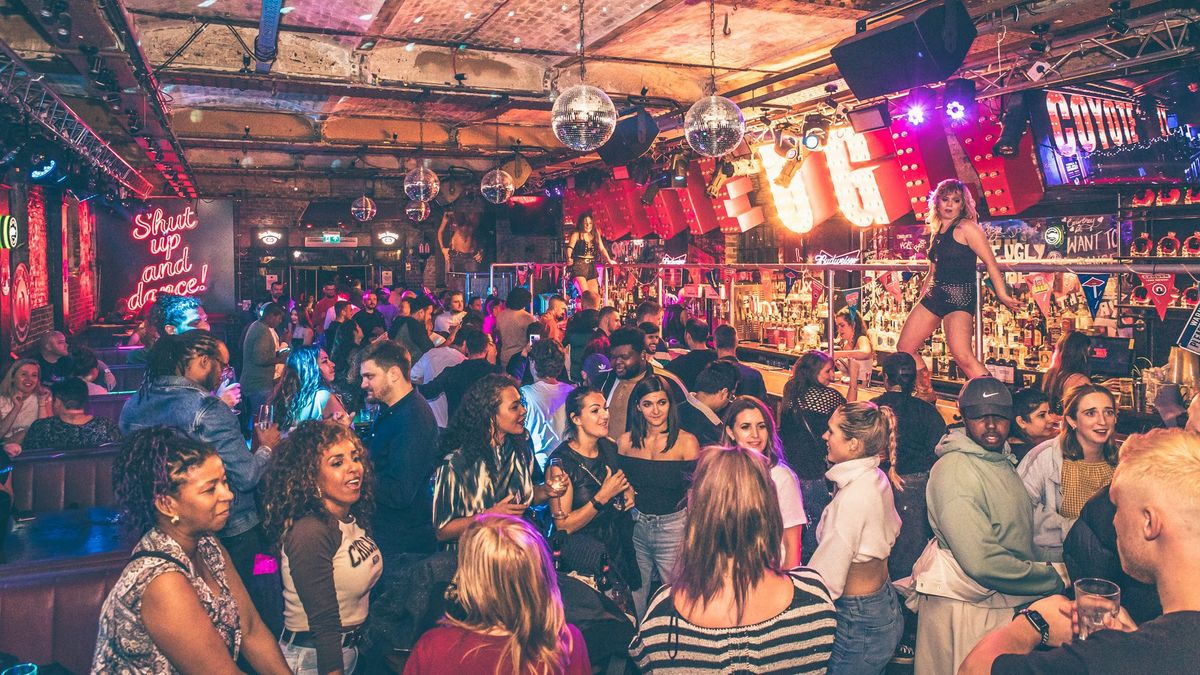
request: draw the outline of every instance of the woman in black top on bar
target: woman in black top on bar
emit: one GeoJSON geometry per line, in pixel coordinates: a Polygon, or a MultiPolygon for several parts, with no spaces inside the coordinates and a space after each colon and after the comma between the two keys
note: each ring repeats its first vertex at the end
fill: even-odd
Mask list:
{"type": "Polygon", "coordinates": [[[671,578],[686,524],[686,510],[683,505],[699,451],[699,445],[695,436],[679,427],[677,408],[680,402],[673,400],[670,386],[661,376],[647,375],[634,386],[629,399],[628,430],[619,438],[620,465],[638,498],[634,512],[633,543],[642,586],[633,594],[638,616],[644,613],[654,570],[663,581],[671,578]]]}
{"type": "Polygon", "coordinates": [[[946,179],[939,183],[928,198],[927,217],[931,232],[929,255],[930,271],[924,282],[922,300],[908,315],[897,344],[897,350],[911,354],[918,366],[917,395],[924,398],[931,394],[929,374],[917,352],[940,325],[953,358],[968,379],[986,374],[987,370],[976,357],[973,346],[974,314],[979,283],[976,272],[977,261],[983,261],[998,301],[1016,311],[1021,304],[1009,295],[986,235],[978,223],[975,201],[966,186],[957,179],[946,179]]]}

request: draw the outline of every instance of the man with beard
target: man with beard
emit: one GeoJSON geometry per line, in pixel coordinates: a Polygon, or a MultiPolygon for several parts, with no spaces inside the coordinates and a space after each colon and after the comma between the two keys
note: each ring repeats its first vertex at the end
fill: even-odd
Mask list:
{"type": "Polygon", "coordinates": [[[432,553],[436,547],[432,522],[432,505],[429,482],[440,456],[437,449],[438,427],[429,403],[414,387],[410,379],[411,362],[409,353],[395,341],[382,341],[371,345],[364,351],[360,365],[361,385],[369,400],[378,402],[381,407],[369,445],[369,452],[376,474],[376,510],[374,518],[374,538],[387,562],[403,555],[432,553]]]}
{"type": "Polygon", "coordinates": [[[374,339],[387,330],[386,323],[384,316],[378,309],[378,298],[374,292],[363,293],[363,309],[352,315],[352,319],[362,331],[365,340],[369,341],[374,339]]]}
{"type": "Polygon", "coordinates": [[[272,450],[281,440],[277,425],[254,426],[253,451],[248,449],[236,414],[219,398],[211,393],[220,385],[223,371],[230,359],[227,347],[207,330],[190,330],[179,335],[163,334],[148,355],[146,382],[125,404],[120,419],[120,429],[126,437],[146,427],[169,426],[195,440],[214,446],[223,463],[229,487],[234,496],[225,526],[218,534],[240,576],[246,584],[265,619],[270,620],[270,610],[280,602],[253,596],[261,585],[253,583],[255,556],[273,549],[262,533],[255,498],[255,490],[268,465],[272,450]]]}
{"type": "Polygon", "coordinates": [[[948,433],[935,449],[939,458],[932,469],[926,491],[929,520],[935,535],[914,566],[912,577],[919,605],[915,666],[918,673],[954,673],[978,641],[990,630],[1011,621],[1016,608],[1064,589],[1063,580],[1050,563],[1037,561],[1033,548],[1033,508],[1015,468],[1015,458],[1006,450],[1013,410],[1011,394],[1003,383],[992,377],[975,377],[963,387],[958,401],[965,428],[948,433]]]}
{"type": "Polygon", "coordinates": [[[1125,609],[1104,618],[1104,627],[1090,634],[1086,641],[1073,640],[1073,603],[1061,595],[1043,599],[983,639],[958,671],[967,675],[982,674],[1050,673],[1061,675],[1092,673],[1195,673],[1200,658],[1200,587],[1194,582],[1200,572],[1200,530],[1195,523],[1200,522],[1200,435],[1186,431],[1161,429],[1128,439],[1122,449],[1109,494],[1117,510],[1114,518],[1121,568],[1134,579],[1155,586],[1164,614],[1136,627],[1125,609]],[[1057,647],[1048,651],[1033,652],[1039,644],[1057,647]]]}
{"type": "MultiPolygon", "coordinates": [[[[599,388],[606,395],[610,415],[609,434],[613,440],[619,439],[627,429],[629,398],[635,385],[648,373],[652,372],[645,334],[638,328],[619,328],[612,333],[609,355],[611,371],[599,388]]],[[[675,375],[665,370],[660,372],[672,390],[672,399],[678,407],[680,427],[691,432],[712,423],[699,409],[696,399],[689,395],[675,375]]]]}

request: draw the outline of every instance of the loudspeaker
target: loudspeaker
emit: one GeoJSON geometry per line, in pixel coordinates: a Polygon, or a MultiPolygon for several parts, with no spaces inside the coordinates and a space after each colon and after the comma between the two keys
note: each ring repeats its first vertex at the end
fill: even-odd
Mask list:
{"type": "Polygon", "coordinates": [[[650,148],[658,136],[659,130],[653,116],[640,106],[627,111],[619,117],[612,136],[597,152],[606,165],[610,167],[626,164],[644,155],[650,148]]]}
{"type": "Polygon", "coordinates": [[[862,101],[946,79],[961,66],[978,32],[961,0],[947,0],[944,4],[929,7],[911,16],[878,28],[861,32],[840,42],[831,49],[831,56],[854,95],[862,101]]]}

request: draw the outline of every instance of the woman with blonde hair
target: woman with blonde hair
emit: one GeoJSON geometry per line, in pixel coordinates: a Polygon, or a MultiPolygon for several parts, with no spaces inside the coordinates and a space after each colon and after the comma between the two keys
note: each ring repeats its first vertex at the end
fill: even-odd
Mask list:
{"type": "Polygon", "coordinates": [[[404,675],[421,675],[431,673],[502,673],[514,675],[590,675],[591,665],[580,630],[566,622],[554,566],[543,538],[530,524],[514,516],[484,514],[474,517],[458,543],[458,570],[446,596],[461,607],[461,611],[447,613],[440,625],[421,636],[405,666],[404,675]]]}
{"type": "Polygon", "coordinates": [[[35,421],[53,416],[51,392],[40,382],[40,364],[34,359],[20,359],[12,364],[0,382],[0,439],[9,455],[14,457],[21,452],[21,443],[27,430],[35,421]]]}
{"type": "Polygon", "coordinates": [[[828,460],[832,466],[825,476],[836,485],[836,492],[817,526],[818,545],[809,565],[820,573],[829,589],[837,611],[837,626],[829,674],[876,675],[884,671],[903,635],[904,623],[897,594],[889,582],[888,559],[901,527],[888,476],[880,469],[881,459],[895,456],[896,420],[891,408],[868,402],[854,402],[840,407],[830,419],[825,437],[828,443],[828,460]]]}
{"type": "Polygon", "coordinates": [[[902,329],[896,350],[912,354],[918,365],[918,397],[924,398],[931,393],[929,373],[917,351],[940,325],[952,356],[968,379],[987,374],[986,368],[975,356],[973,347],[974,315],[979,284],[976,273],[977,263],[983,261],[999,302],[1015,310],[1020,307],[1020,303],[1010,296],[986,235],[979,224],[975,201],[967,187],[958,179],[945,179],[929,194],[927,210],[931,237],[929,251],[930,271],[924,280],[921,303],[913,307],[902,329]]]}
{"type": "Polygon", "coordinates": [[[804,567],[784,571],[779,563],[783,524],[767,458],[750,449],[709,447],[702,454],[687,500],[688,519],[677,565],[669,585],[660,589],[652,598],[629,653],[644,673],[733,672],[780,673],[823,672],[831,654],[836,618],[827,588],[817,573],[804,567]]]}

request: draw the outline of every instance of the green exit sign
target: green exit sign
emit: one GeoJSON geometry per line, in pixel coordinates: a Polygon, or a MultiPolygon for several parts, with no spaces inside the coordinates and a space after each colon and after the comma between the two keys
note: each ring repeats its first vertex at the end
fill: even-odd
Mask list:
{"type": "Polygon", "coordinates": [[[324,232],[322,235],[322,241],[326,244],[340,244],[342,239],[340,232],[324,232]]]}

